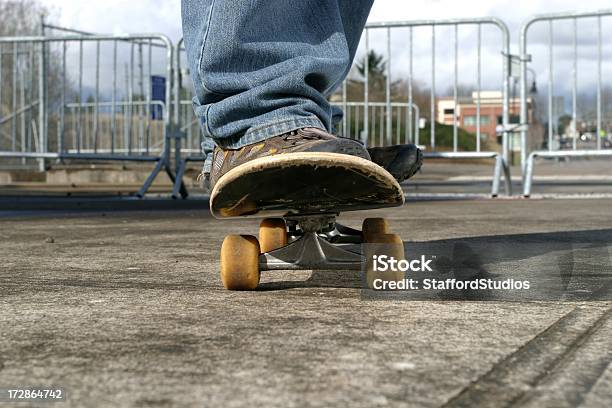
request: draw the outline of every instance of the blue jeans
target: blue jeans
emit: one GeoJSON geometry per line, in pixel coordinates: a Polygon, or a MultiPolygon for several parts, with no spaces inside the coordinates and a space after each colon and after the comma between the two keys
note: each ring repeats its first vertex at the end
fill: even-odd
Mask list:
{"type": "Polygon", "coordinates": [[[182,0],[182,14],[184,41],[195,90],[194,109],[200,119],[205,136],[212,138],[217,145],[226,148],[237,148],[304,127],[315,127],[331,131],[332,122],[342,117],[338,109],[333,110],[327,98],[342,82],[348,73],[373,0],[182,0]]]}

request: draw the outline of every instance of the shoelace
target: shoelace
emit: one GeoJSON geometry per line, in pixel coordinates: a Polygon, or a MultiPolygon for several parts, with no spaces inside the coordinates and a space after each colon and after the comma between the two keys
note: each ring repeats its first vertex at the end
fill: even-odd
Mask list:
{"type": "Polygon", "coordinates": [[[282,137],[284,141],[292,142],[292,145],[296,145],[298,141],[305,140],[321,140],[325,138],[321,135],[314,132],[303,132],[299,133],[298,131],[292,131],[282,137]]]}

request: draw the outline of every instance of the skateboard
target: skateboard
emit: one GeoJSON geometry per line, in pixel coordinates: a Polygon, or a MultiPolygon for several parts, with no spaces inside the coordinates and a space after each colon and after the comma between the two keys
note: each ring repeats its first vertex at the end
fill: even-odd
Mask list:
{"type": "Polygon", "coordinates": [[[404,203],[404,194],[399,184],[385,169],[366,159],[343,154],[304,152],[258,158],[234,168],[220,178],[211,192],[210,209],[215,218],[252,217],[262,218],[258,238],[250,235],[229,235],[224,239],[221,249],[221,279],[224,286],[231,290],[253,290],[258,286],[261,272],[267,270],[334,270],[361,269],[364,258],[361,243],[393,244],[395,248],[401,248],[399,256],[403,256],[403,246],[400,236],[390,233],[387,221],[382,218],[365,218],[361,231],[336,223],[337,215],[343,212],[399,206],[404,203]]]}

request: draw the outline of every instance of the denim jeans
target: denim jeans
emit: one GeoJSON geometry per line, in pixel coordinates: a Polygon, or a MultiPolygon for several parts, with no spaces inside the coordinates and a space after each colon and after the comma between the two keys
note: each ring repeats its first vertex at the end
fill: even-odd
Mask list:
{"type": "Polygon", "coordinates": [[[331,131],[332,122],[342,117],[338,109],[333,110],[326,98],[342,83],[348,73],[373,0],[182,0],[182,14],[184,41],[196,95],[193,100],[196,115],[200,118],[204,135],[213,139],[216,144],[225,148],[237,148],[304,127],[315,127],[331,131]]]}

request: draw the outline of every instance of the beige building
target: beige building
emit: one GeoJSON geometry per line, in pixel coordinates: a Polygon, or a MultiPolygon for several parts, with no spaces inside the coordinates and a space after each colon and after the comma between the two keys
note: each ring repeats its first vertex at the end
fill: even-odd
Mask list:
{"type": "MultiPolygon", "coordinates": [[[[459,97],[456,105],[452,97],[442,97],[437,100],[437,107],[436,118],[437,122],[449,125],[453,125],[454,118],[456,115],[458,126],[471,133],[476,133],[477,129],[477,104],[478,92],[472,92],[471,97],[459,97]]],[[[482,140],[495,140],[498,127],[502,122],[503,105],[502,94],[500,91],[480,91],[480,122],[481,136],[482,140]]],[[[518,123],[520,110],[520,98],[511,98],[509,102],[510,123],[518,123]]],[[[529,122],[531,122],[532,116],[532,102],[530,97],[528,100],[528,110],[529,122]]]]}

